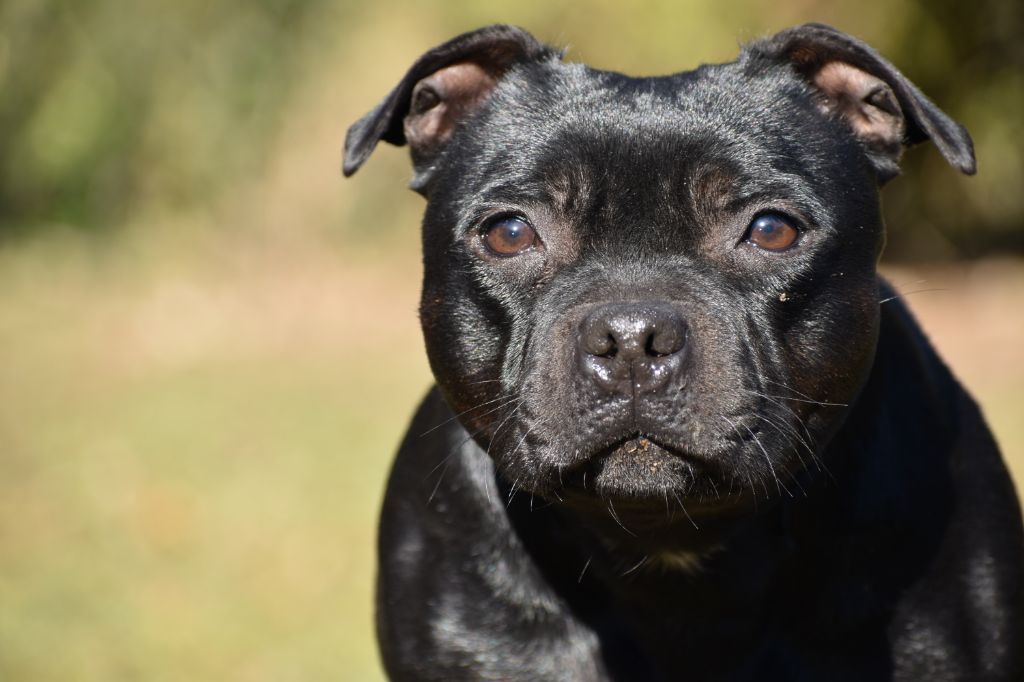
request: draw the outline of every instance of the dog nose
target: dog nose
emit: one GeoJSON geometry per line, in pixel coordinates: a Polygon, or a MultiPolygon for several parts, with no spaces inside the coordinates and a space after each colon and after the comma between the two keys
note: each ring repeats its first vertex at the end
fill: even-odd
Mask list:
{"type": "Polygon", "coordinates": [[[582,374],[610,392],[638,394],[656,392],[678,371],[686,348],[687,328],[685,320],[671,305],[662,302],[605,304],[594,309],[582,321],[579,331],[579,354],[582,374]]]}

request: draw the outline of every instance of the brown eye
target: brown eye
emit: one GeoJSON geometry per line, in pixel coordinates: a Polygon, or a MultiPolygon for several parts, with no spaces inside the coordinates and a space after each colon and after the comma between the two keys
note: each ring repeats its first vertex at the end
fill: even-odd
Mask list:
{"type": "Polygon", "coordinates": [[[485,245],[489,251],[498,256],[512,256],[517,255],[531,248],[537,241],[536,231],[523,219],[515,216],[506,216],[490,224],[486,229],[482,237],[485,245]]]}
{"type": "Polygon", "coordinates": [[[788,218],[774,213],[759,215],[750,225],[745,236],[746,241],[762,249],[773,251],[782,251],[793,245],[799,236],[799,231],[788,218]]]}

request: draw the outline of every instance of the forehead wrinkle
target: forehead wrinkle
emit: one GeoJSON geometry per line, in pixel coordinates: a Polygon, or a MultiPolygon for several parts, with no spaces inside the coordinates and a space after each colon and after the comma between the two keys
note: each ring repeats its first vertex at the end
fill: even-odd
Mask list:
{"type": "Polygon", "coordinates": [[[587,172],[579,164],[555,167],[545,172],[545,190],[547,203],[563,216],[576,216],[586,211],[586,199],[594,194],[594,182],[592,174],[587,172]]]}
{"type": "Polygon", "coordinates": [[[815,215],[827,216],[831,213],[814,198],[813,179],[802,161],[787,154],[787,148],[767,145],[750,110],[735,106],[744,95],[723,84],[714,69],[691,72],[677,84],[673,78],[637,79],[601,72],[598,78],[555,80],[566,87],[539,99],[508,101],[497,118],[532,119],[537,125],[523,142],[528,150],[490,149],[478,196],[542,203],[576,223],[586,217],[605,220],[611,215],[630,223],[671,220],[682,211],[701,217],[720,215],[736,204],[777,196],[815,215]],[[628,216],[616,209],[629,204],[628,216]],[[722,117],[722,110],[736,112],[722,117]]]}
{"type": "Polygon", "coordinates": [[[707,164],[696,168],[691,176],[691,181],[686,184],[687,192],[690,203],[697,215],[707,220],[716,218],[726,211],[733,202],[736,182],[735,173],[728,171],[719,165],[707,164]]]}

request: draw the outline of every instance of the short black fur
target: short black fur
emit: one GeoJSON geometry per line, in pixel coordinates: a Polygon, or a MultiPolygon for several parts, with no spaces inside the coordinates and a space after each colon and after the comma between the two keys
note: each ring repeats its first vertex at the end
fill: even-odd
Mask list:
{"type": "Polygon", "coordinates": [[[978,408],[931,348],[897,295],[875,272],[885,237],[877,189],[897,174],[902,148],[930,139],[951,165],[968,174],[975,169],[970,137],[889,63],[858,40],[823,25],[805,25],[752,44],[734,62],[663,77],[635,78],[570,63],[519,28],[496,26],[465,34],[425,54],[381,104],[349,129],[344,172],[355,173],[380,140],[412,147],[416,187],[428,200],[423,223],[424,279],[420,318],[436,383],[414,418],[391,473],[381,518],[377,622],[383,662],[397,680],[1004,681],[1024,679],[1024,535],[1014,488],[978,408]],[[494,225],[513,219],[537,234],[515,253],[497,253],[484,237],[494,225]],[[786,229],[780,249],[751,238],[753,224],[765,216],[786,229]]]}

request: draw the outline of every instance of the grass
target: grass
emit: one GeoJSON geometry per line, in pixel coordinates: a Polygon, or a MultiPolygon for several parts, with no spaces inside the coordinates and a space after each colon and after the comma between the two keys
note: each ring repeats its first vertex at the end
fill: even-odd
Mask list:
{"type": "MultiPolygon", "coordinates": [[[[380,679],[371,623],[376,513],[390,459],[410,413],[429,381],[414,314],[419,272],[413,239],[366,265],[349,245],[318,238],[230,232],[195,234],[159,227],[145,234],[129,232],[102,240],[63,234],[7,246],[0,254],[0,627],[0,680],[273,680],[380,679]]],[[[962,378],[977,392],[1017,473],[1024,474],[1024,373],[1016,359],[1023,332],[1019,317],[1006,314],[1024,304],[1024,266],[1006,263],[926,271],[893,270],[891,277],[903,290],[932,289],[907,296],[962,378]]]]}
{"type": "MultiPolygon", "coordinates": [[[[414,278],[393,292],[376,286],[375,303],[401,312],[397,326],[355,337],[360,304],[342,293],[355,288],[339,263],[313,279],[287,256],[277,268],[225,273],[179,263],[158,276],[117,262],[99,267],[87,252],[58,254],[44,248],[4,254],[0,323],[5,358],[0,363],[0,440],[3,444],[0,513],[0,678],[25,680],[110,679],[373,679],[379,676],[372,636],[371,605],[375,517],[388,463],[406,418],[428,381],[414,326],[414,278]],[[272,292],[279,276],[293,281],[282,292],[272,292]]],[[[371,288],[380,283],[367,274],[358,283],[371,288]]]]}

